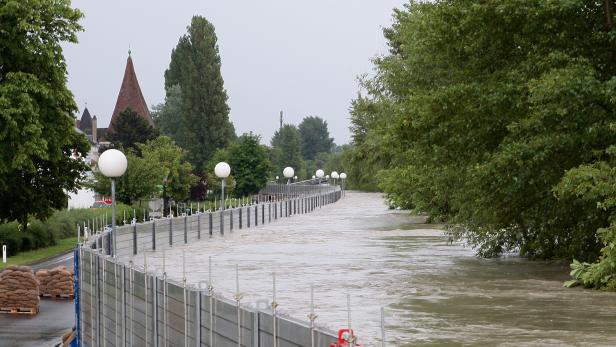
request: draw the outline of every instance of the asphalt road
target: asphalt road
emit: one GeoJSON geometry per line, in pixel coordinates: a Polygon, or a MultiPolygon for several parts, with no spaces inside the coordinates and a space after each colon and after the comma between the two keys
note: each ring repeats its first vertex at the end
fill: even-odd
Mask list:
{"type": "MultiPolygon", "coordinates": [[[[24,315],[0,314],[0,347],[40,347],[53,346],[60,341],[62,335],[69,330],[75,325],[75,319],[74,302],[71,300],[57,300],[41,299],[40,306],[40,312],[34,316],[24,315]]],[[[50,269],[62,265],[73,268],[73,254],[69,253],[32,266],[34,270],[43,269],[50,269]]]]}

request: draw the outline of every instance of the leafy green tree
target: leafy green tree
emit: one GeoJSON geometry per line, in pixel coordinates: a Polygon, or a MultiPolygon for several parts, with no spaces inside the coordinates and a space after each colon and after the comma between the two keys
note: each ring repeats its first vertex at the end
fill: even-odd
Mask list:
{"type": "Polygon", "coordinates": [[[164,211],[166,211],[169,203],[169,198],[178,201],[186,200],[189,197],[190,189],[197,181],[197,176],[192,174],[192,165],[185,160],[186,152],[181,148],[175,145],[172,139],[166,136],[161,136],[157,138],[139,146],[144,159],[148,162],[155,163],[162,168],[162,180],[156,184],[162,184],[162,197],[164,201],[164,211]]]}
{"type": "Polygon", "coordinates": [[[282,177],[282,173],[285,167],[293,167],[297,176],[300,177],[304,176],[303,171],[304,165],[301,152],[302,144],[301,134],[295,125],[285,124],[282,128],[276,131],[271,141],[272,150],[271,154],[272,162],[274,166],[275,177],[277,175],[282,177]]]}
{"type": "Polygon", "coordinates": [[[327,123],[322,118],[314,116],[308,116],[310,117],[305,117],[299,125],[299,130],[302,140],[302,155],[305,160],[311,160],[315,158],[318,153],[330,153],[334,144],[333,138],[330,138],[327,123]]]}
{"type": "Polygon", "coordinates": [[[260,137],[251,133],[241,135],[229,148],[228,151],[229,156],[228,161],[232,169],[233,175],[236,183],[235,188],[235,194],[240,197],[258,193],[266,184],[271,172],[272,168],[267,147],[260,144],[260,137]]]}
{"type": "Polygon", "coordinates": [[[550,2],[535,0],[523,2],[472,2],[451,0],[439,2],[414,2],[395,12],[393,26],[385,31],[391,54],[376,60],[377,77],[363,82],[364,93],[354,102],[352,112],[354,148],[351,156],[352,170],[375,172],[380,186],[393,204],[429,213],[432,218],[448,221],[452,237],[464,239],[484,256],[495,256],[508,251],[516,251],[530,257],[595,259],[601,248],[596,229],[609,225],[605,213],[593,209],[593,203],[563,193],[559,199],[554,193],[568,171],[604,160],[614,137],[607,126],[616,120],[614,104],[616,60],[612,19],[613,3],[584,1],[550,2]]]}
{"type": "MultiPolygon", "coordinates": [[[[116,179],[116,199],[121,202],[126,204],[131,205],[144,199],[148,199],[159,195],[159,187],[163,180],[165,171],[159,162],[140,157],[131,151],[126,151],[126,155],[128,163],[127,169],[124,175],[116,179]]],[[[99,194],[110,196],[111,192],[111,183],[110,179],[101,174],[99,171],[94,171],[94,180],[90,183],[90,187],[99,194]]]]}
{"type": "Polygon", "coordinates": [[[143,118],[137,113],[130,108],[127,108],[120,113],[115,121],[113,128],[113,131],[109,131],[106,135],[107,140],[113,143],[115,147],[139,151],[139,144],[143,144],[150,140],[155,139],[158,135],[158,131],[154,128],[143,118]]]}
{"type": "Polygon", "coordinates": [[[84,157],[90,148],[84,134],[79,134],[74,130],[75,120],[70,116],[78,111],[72,95],[66,85],[67,73],[61,42],[77,42],[76,33],[82,29],[78,22],[82,16],[81,11],[71,8],[69,0],[48,1],[42,0],[23,1],[7,0],[0,3],[0,222],[18,220],[25,228],[30,213],[41,219],[47,218],[54,209],[64,208],[67,203],[66,191],[72,191],[79,187],[82,175],[88,169],[83,161],[74,159],[73,155],[84,157]]]}
{"type": "MultiPolygon", "coordinates": [[[[187,150],[187,157],[197,171],[201,172],[208,161],[217,149],[226,147],[235,137],[235,130],[229,119],[229,108],[227,104],[227,97],[220,69],[221,64],[214,26],[203,17],[195,16],[192,20],[187,33],[179,39],[178,43],[171,55],[171,62],[165,73],[165,85],[167,93],[167,101],[174,103],[168,106],[170,112],[179,112],[172,117],[178,122],[178,130],[168,132],[179,146],[187,150]],[[178,92],[174,89],[176,85],[181,89],[179,108],[176,102],[178,92]]],[[[170,129],[165,126],[165,130],[170,129]]]]}
{"type": "MultiPolygon", "coordinates": [[[[230,158],[229,147],[218,149],[207,164],[203,174],[205,178],[207,190],[214,195],[209,197],[220,202],[222,184],[221,179],[216,176],[214,171],[215,165],[221,162],[225,162],[229,163],[230,158]]],[[[236,183],[234,176],[234,171],[231,167],[231,172],[229,177],[225,179],[225,196],[228,197],[234,195],[236,183]]]]}
{"type": "Polygon", "coordinates": [[[165,102],[154,106],[152,113],[153,120],[161,134],[165,135],[173,139],[177,139],[183,136],[181,132],[184,130],[181,116],[182,114],[182,106],[181,87],[178,85],[174,85],[169,87],[165,98],[165,102]]]}

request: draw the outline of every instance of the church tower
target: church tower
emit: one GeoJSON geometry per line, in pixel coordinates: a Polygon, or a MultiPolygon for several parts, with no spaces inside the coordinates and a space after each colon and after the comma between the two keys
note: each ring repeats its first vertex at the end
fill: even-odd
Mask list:
{"type": "Polygon", "coordinates": [[[138,82],[131,57],[131,53],[130,50],[126,65],[123,80],[109,126],[108,131],[113,131],[114,124],[120,113],[129,108],[134,111],[147,121],[151,126],[155,126],[152,119],[138,82]]]}

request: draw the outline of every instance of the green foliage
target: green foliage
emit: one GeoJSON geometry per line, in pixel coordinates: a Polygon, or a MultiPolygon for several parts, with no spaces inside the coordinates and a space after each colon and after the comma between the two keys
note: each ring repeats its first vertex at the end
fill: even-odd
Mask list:
{"type": "Polygon", "coordinates": [[[299,130],[302,140],[302,154],[304,160],[314,160],[318,153],[330,153],[334,144],[333,138],[330,138],[327,123],[322,118],[314,116],[308,116],[310,117],[305,117],[299,125],[299,130]]]}
{"type": "Polygon", "coordinates": [[[215,176],[214,171],[216,164],[223,161],[228,163],[231,168],[231,172],[230,177],[225,180],[225,196],[229,196],[242,197],[257,193],[260,189],[264,187],[270,175],[272,168],[269,158],[268,148],[260,143],[260,136],[250,133],[245,133],[232,143],[226,148],[217,150],[213,157],[208,163],[206,172],[207,178],[207,186],[214,194],[214,199],[219,199],[221,191],[221,179],[215,176]]]}
{"type": "Polygon", "coordinates": [[[235,142],[230,145],[227,151],[228,156],[227,161],[231,167],[232,172],[235,182],[234,192],[236,196],[240,197],[258,193],[266,184],[272,168],[267,147],[260,144],[260,137],[251,133],[241,135],[235,142]]]}
{"type": "MultiPolygon", "coordinates": [[[[24,232],[25,227],[17,222],[0,224],[0,244],[7,245],[8,255],[13,256],[21,252],[56,245],[57,241],[66,238],[77,235],[77,225],[92,224],[93,220],[99,218],[100,221],[105,215],[110,224],[111,222],[111,211],[108,207],[103,209],[76,209],[55,211],[49,218],[44,221],[38,219],[32,218],[29,222],[27,229],[28,232],[24,232]]],[[[129,216],[133,211],[131,207],[119,204],[117,207],[117,219],[118,225],[122,224],[122,218],[125,211],[129,216]]]]}
{"type": "Polygon", "coordinates": [[[214,26],[203,17],[194,16],[188,29],[188,33],[180,38],[178,43],[171,55],[171,62],[165,73],[165,84],[167,93],[166,104],[160,111],[158,117],[163,133],[171,137],[181,147],[187,151],[187,157],[197,171],[201,172],[216,150],[227,146],[235,138],[235,130],[228,117],[229,109],[227,102],[227,97],[220,69],[221,64],[214,26]]]}
{"type": "Polygon", "coordinates": [[[165,102],[155,106],[151,114],[154,122],[161,133],[173,139],[180,139],[183,135],[184,130],[181,116],[182,112],[182,102],[181,87],[178,85],[173,85],[168,88],[166,93],[165,102]]]}
{"type": "Polygon", "coordinates": [[[27,225],[28,214],[32,214],[42,219],[48,217],[53,210],[66,206],[67,198],[66,191],[73,191],[79,186],[80,180],[87,167],[82,161],[71,159],[72,154],[84,156],[89,148],[86,138],[74,130],[74,120],[71,115],[78,111],[72,96],[66,85],[66,65],[62,52],[62,42],[77,42],[76,33],[82,29],[78,23],[82,15],[80,11],[71,8],[68,0],[53,1],[37,0],[27,1],[8,0],[0,2],[0,84],[0,222],[19,220],[22,224],[27,225]]]}
{"type": "MultiPolygon", "coordinates": [[[[116,179],[116,200],[127,204],[131,204],[138,201],[156,196],[159,192],[159,187],[163,182],[165,170],[158,162],[142,158],[134,153],[129,151],[126,155],[128,163],[127,169],[124,175],[116,179]]],[[[90,183],[90,187],[96,192],[107,196],[111,196],[111,180],[103,175],[98,171],[96,171],[94,181],[90,183]]]]}
{"type": "Polygon", "coordinates": [[[158,131],[154,128],[142,117],[136,112],[129,107],[117,115],[118,116],[113,126],[113,131],[108,132],[106,135],[107,140],[113,143],[115,147],[122,148],[139,152],[139,144],[143,144],[150,140],[155,139],[158,135],[158,131]]]}
{"type": "Polygon", "coordinates": [[[164,201],[165,212],[170,198],[176,201],[182,201],[188,199],[191,186],[197,182],[197,176],[192,174],[192,165],[185,160],[186,155],[186,151],[175,145],[172,139],[166,136],[161,136],[157,138],[139,146],[145,161],[150,163],[154,163],[162,168],[162,197],[164,201]]]}
{"type": "MultiPolygon", "coordinates": [[[[384,31],[390,47],[389,55],[376,59],[377,76],[362,82],[363,91],[352,105],[353,148],[349,152],[349,177],[364,185],[372,185],[374,176],[392,204],[430,214],[432,218],[449,222],[451,235],[476,247],[481,256],[495,256],[508,251],[517,251],[529,257],[593,260],[610,245],[610,211],[597,209],[598,195],[581,196],[567,180],[573,180],[573,175],[589,175],[589,168],[606,159],[606,149],[615,141],[608,125],[616,121],[615,42],[610,23],[606,23],[603,3],[582,1],[504,1],[472,2],[451,0],[435,2],[412,2],[394,13],[394,25],[384,31]]],[[[603,282],[612,270],[607,266],[597,273],[603,282]]]]}
{"type": "MultiPolygon", "coordinates": [[[[133,204],[141,200],[159,196],[163,198],[167,207],[170,197],[177,201],[187,199],[192,185],[196,182],[197,178],[192,173],[192,166],[184,159],[185,151],[175,145],[169,137],[161,136],[144,144],[138,144],[138,149],[143,155],[139,156],[130,150],[126,153],[128,164],[126,173],[116,180],[116,199],[127,204],[133,204]]],[[[109,196],[111,188],[111,180],[97,171],[95,175],[95,180],[89,184],[98,193],[109,196]]]]}
{"type": "Polygon", "coordinates": [[[293,125],[285,124],[282,128],[276,131],[271,141],[272,150],[271,151],[271,161],[274,167],[274,176],[283,177],[282,173],[285,167],[292,167],[295,171],[295,175],[301,178],[305,177],[304,169],[304,165],[302,157],[302,140],[301,135],[297,127],[293,125]]]}

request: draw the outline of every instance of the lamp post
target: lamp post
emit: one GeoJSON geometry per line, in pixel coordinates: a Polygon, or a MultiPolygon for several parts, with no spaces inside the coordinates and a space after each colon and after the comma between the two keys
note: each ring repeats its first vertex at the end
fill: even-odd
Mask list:
{"type": "Polygon", "coordinates": [[[276,199],[278,202],[279,198],[280,186],[279,180],[279,176],[277,176],[275,177],[276,181],[276,199]]]}
{"type": "Polygon", "coordinates": [[[331,174],[331,176],[334,180],[334,185],[336,185],[336,181],[339,177],[339,175],[337,171],[333,171],[331,174]]]}
{"type": "Polygon", "coordinates": [[[225,199],[224,195],[225,179],[230,175],[231,169],[229,165],[225,162],[221,162],[216,165],[214,170],[217,177],[221,178],[222,185],[221,194],[221,209],[224,210],[225,208],[225,199]]]}
{"type": "Polygon", "coordinates": [[[112,212],[112,227],[113,255],[115,258],[117,254],[116,251],[117,240],[116,233],[116,218],[115,216],[116,212],[115,189],[115,179],[122,176],[125,172],[127,168],[127,158],[121,151],[114,149],[109,149],[102,153],[98,161],[98,168],[103,175],[111,179],[112,212]]]}
{"type": "MultiPolygon", "coordinates": [[[[287,186],[289,186],[291,178],[294,176],[294,169],[291,167],[287,167],[283,170],[283,174],[286,179],[287,177],[287,186]]],[[[287,187],[287,195],[289,192],[289,188],[291,187],[287,187]]]]}
{"type": "Polygon", "coordinates": [[[322,169],[318,169],[315,174],[316,174],[316,176],[319,180],[319,186],[321,182],[321,180],[324,176],[324,171],[322,169]]]}
{"type": "Polygon", "coordinates": [[[346,172],[345,174],[344,172],[340,174],[340,178],[342,181],[342,185],[341,185],[343,196],[345,193],[344,188],[344,184],[347,177],[346,172]]]}

